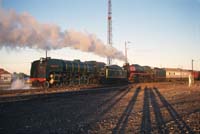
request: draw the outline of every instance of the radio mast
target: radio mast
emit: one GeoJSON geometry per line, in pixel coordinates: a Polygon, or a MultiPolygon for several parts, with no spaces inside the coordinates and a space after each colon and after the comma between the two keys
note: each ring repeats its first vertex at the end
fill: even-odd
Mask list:
{"type": "MultiPolygon", "coordinates": [[[[112,48],[112,11],[111,6],[112,8],[111,1],[112,0],[108,0],[108,19],[107,17],[108,21],[108,25],[107,23],[108,27],[107,36],[107,44],[111,46],[112,48]]],[[[111,65],[112,64],[112,60],[111,57],[110,58],[108,55],[107,60],[108,63],[106,64],[111,65]]]]}

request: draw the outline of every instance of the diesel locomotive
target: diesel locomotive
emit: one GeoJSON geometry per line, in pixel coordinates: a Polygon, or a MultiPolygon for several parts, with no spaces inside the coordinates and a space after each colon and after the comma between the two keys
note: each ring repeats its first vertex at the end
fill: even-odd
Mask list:
{"type": "Polygon", "coordinates": [[[118,81],[122,82],[126,82],[127,80],[127,74],[126,70],[125,70],[119,66],[115,65],[107,66],[103,62],[89,61],[82,62],[79,60],[70,61],[68,60],[55,59],[47,58],[42,58],[39,60],[35,60],[37,61],[32,62],[30,75],[30,79],[32,83],[33,86],[43,86],[44,88],[48,88],[54,86],[70,85],[85,84],[104,84],[118,82],[118,81]]]}

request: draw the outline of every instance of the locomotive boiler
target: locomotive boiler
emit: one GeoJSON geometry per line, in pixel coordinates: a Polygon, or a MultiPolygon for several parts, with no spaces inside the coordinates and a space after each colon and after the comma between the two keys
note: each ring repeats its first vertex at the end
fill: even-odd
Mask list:
{"type": "Polygon", "coordinates": [[[119,81],[123,82],[127,80],[127,74],[126,70],[125,70],[119,66],[115,65],[110,66],[106,66],[106,64],[102,62],[92,61],[88,61],[82,62],[79,60],[70,61],[66,60],[56,59],[46,58],[42,58],[39,60],[35,60],[37,61],[32,62],[31,70],[30,75],[31,73],[31,77],[30,79],[32,83],[33,86],[43,86],[44,88],[48,88],[54,86],[72,85],[83,84],[101,84],[114,83],[119,81]]]}

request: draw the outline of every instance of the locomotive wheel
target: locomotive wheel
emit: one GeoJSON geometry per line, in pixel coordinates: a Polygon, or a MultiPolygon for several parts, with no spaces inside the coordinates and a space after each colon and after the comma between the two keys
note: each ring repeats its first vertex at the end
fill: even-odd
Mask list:
{"type": "Polygon", "coordinates": [[[46,81],[43,83],[43,88],[48,89],[50,84],[48,83],[50,82],[46,81]]]}

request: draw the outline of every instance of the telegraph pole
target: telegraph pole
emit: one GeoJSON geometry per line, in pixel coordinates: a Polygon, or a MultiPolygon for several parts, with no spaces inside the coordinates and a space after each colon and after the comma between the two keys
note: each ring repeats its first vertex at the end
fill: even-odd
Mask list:
{"type": "MultiPolygon", "coordinates": [[[[107,39],[107,44],[111,46],[112,48],[112,11],[111,6],[112,8],[111,1],[112,0],[108,0],[108,19],[107,17],[108,24],[107,39]]],[[[107,60],[108,63],[106,64],[111,65],[112,64],[112,60],[111,57],[110,58],[108,55],[107,60]]]]}
{"type": "Polygon", "coordinates": [[[125,64],[129,63],[128,62],[128,60],[127,47],[128,43],[132,43],[129,41],[125,41],[125,64]]]}
{"type": "Polygon", "coordinates": [[[193,71],[194,67],[193,69],[193,64],[194,60],[192,58],[192,66],[191,79],[191,84],[194,84],[194,75],[193,71]]]}
{"type": "Polygon", "coordinates": [[[125,64],[129,63],[128,62],[127,53],[127,45],[125,40],[125,64]]]}
{"type": "Polygon", "coordinates": [[[192,58],[192,74],[193,72],[193,64],[194,60],[192,58]]]}
{"type": "Polygon", "coordinates": [[[47,48],[46,50],[46,61],[47,59],[47,48]]]}

